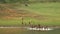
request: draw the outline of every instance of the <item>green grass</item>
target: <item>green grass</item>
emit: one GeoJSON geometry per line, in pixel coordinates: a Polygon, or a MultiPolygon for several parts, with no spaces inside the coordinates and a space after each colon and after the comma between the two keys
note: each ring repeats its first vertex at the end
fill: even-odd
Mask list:
{"type": "Polygon", "coordinates": [[[33,12],[35,12],[39,14],[45,15],[49,15],[53,16],[56,15],[56,16],[60,14],[60,4],[59,6],[60,3],[38,3],[34,4],[31,4],[31,6],[27,7],[29,10],[33,10],[33,12]]]}
{"type": "MultiPolygon", "coordinates": [[[[22,9],[26,9],[26,10],[29,10],[30,12],[35,13],[40,15],[43,16],[44,18],[42,18],[41,20],[36,20],[37,21],[39,22],[37,24],[40,23],[40,24],[46,24],[46,25],[60,25],[60,5],[59,5],[60,3],[35,3],[35,4],[31,4],[30,6],[27,7],[25,7],[24,8],[22,7],[22,9]]],[[[34,19],[35,20],[35,19],[34,19]]]]}
{"type": "MultiPolygon", "coordinates": [[[[24,18],[24,23],[27,23],[28,25],[29,20],[33,21],[30,23],[35,24],[48,25],[60,25],[60,3],[36,3],[34,4],[30,4],[30,6],[26,7],[27,6],[23,6],[19,7],[18,5],[17,9],[22,9],[27,10],[38,15],[41,15],[41,18],[40,18],[37,17],[37,18],[38,19],[29,17],[27,18],[28,17],[24,18]],[[42,19],[42,17],[43,17],[43,18],[42,19]]],[[[20,25],[21,23],[21,19],[16,19],[6,20],[2,19],[4,20],[0,19],[0,25],[20,25]]]]}
{"type": "Polygon", "coordinates": [[[16,26],[20,24],[20,21],[19,20],[15,20],[13,19],[14,20],[10,19],[12,20],[2,19],[4,20],[0,19],[0,25],[3,26],[16,26]]]}

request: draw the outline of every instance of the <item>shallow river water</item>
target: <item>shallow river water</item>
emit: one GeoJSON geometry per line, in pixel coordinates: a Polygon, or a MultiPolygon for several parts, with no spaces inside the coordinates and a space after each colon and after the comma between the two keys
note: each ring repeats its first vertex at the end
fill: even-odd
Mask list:
{"type": "Polygon", "coordinates": [[[60,29],[54,29],[56,30],[46,31],[25,31],[22,33],[20,34],[60,34],[60,29]]]}
{"type": "Polygon", "coordinates": [[[37,31],[29,30],[25,30],[21,28],[0,28],[0,34],[60,34],[60,28],[49,31],[37,31]]]}

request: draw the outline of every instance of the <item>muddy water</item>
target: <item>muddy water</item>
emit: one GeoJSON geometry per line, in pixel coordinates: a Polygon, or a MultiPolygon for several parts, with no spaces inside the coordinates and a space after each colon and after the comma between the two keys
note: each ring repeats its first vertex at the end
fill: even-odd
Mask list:
{"type": "Polygon", "coordinates": [[[36,31],[28,30],[21,28],[0,28],[0,34],[60,34],[60,28],[54,30],[48,31],[36,31]]]}

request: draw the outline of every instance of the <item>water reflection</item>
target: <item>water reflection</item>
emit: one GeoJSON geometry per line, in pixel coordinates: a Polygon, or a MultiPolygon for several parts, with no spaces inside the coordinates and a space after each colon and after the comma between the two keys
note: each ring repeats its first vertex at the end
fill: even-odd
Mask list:
{"type": "Polygon", "coordinates": [[[0,28],[0,34],[60,34],[60,28],[57,28],[53,30],[48,31],[44,31],[36,30],[29,30],[22,28],[0,28]]]}
{"type": "Polygon", "coordinates": [[[28,31],[24,31],[20,34],[60,34],[60,29],[54,29],[56,30],[48,31],[34,31],[26,30],[28,31]]]}

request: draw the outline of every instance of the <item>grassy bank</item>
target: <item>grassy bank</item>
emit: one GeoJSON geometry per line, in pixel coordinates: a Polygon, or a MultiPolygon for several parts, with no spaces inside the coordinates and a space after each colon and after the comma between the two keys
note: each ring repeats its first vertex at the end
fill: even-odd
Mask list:
{"type": "MultiPolygon", "coordinates": [[[[27,7],[22,4],[21,6],[16,6],[17,9],[19,10],[22,9],[22,10],[27,10],[27,11],[32,12],[30,14],[33,15],[33,17],[25,17],[23,22],[28,24],[30,19],[32,24],[41,24],[41,25],[60,25],[60,5],[59,5],[60,3],[35,3],[35,4],[31,4],[27,7]],[[36,15],[35,17],[34,15],[36,15]],[[33,13],[33,14],[32,13],[33,13]],[[36,16],[37,16],[37,17],[36,16]]],[[[0,19],[0,25],[21,25],[22,20],[17,17],[15,17],[19,19],[9,19],[7,20],[6,19],[4,20],[4,19],[0,19]]],[[[30,15],[28,14],[28,15],[30,15]]],[[[17,15],[17,14],[16,14],[17,15]]]]}

